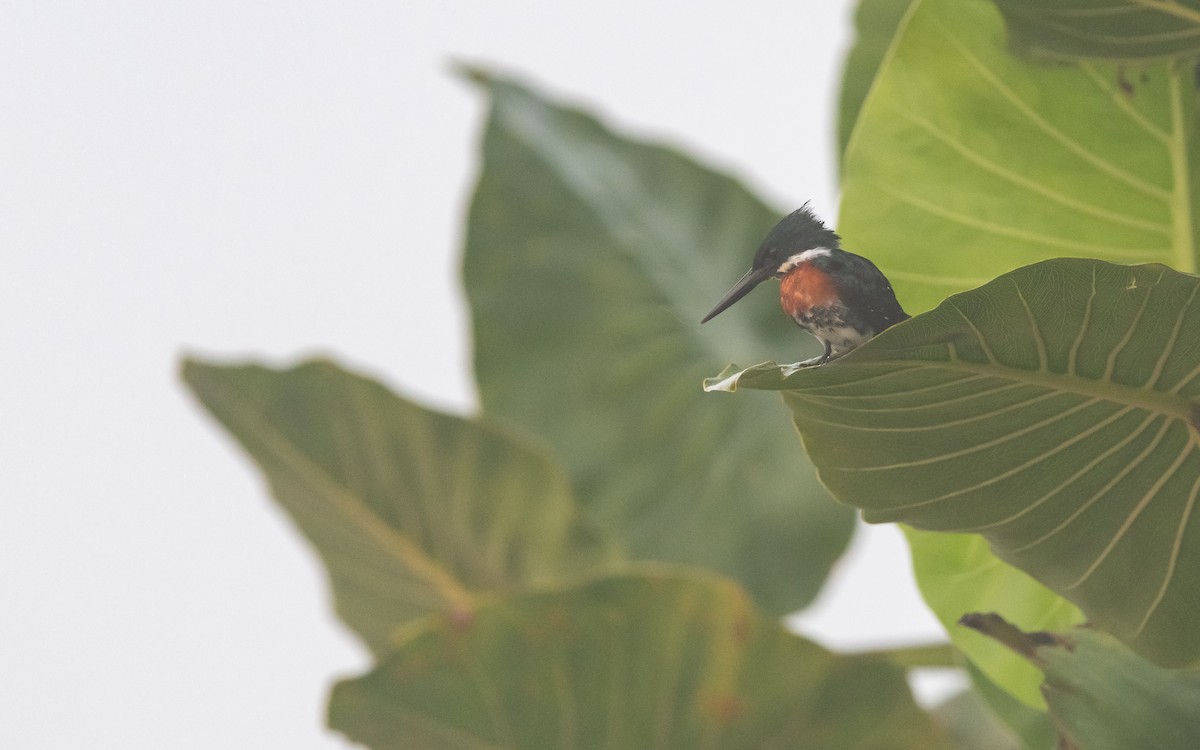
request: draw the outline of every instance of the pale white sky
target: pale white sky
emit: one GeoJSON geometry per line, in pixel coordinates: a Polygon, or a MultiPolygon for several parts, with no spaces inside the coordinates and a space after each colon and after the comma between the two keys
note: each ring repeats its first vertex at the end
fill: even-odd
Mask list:
{"type": "MultiPolygon", "coordinates": [[[[836,215],[833,136],[836,81],[850,34],[849,1],[711,3],[392,0],[388,2],[0,2],[0,332],[6,355],[0,397],[0,748],[339,748],[348,744],[324,729],[324,702],[332,679],[366,669],[367,655],[332,616],[326,584],[315,557],[270,500],[252,466],[192,403],[174,378],[181,351],[285,361],[317,351],[374,374],[410,397],[463,413],[474,407],[464,303],[457,281],[459,246],[482,112],[479,96],[447,73],[451,58],[497,63],[573,100],[589,102],[621,128],[674,142],[738,175],[786,212],[807,199],[831,221],[836,215]]],[[[915,594],[898,531],[882,527],[859,539],[816,611],[800,619],[800,628],[828,645],[861,647],[936,638],[940,631],[915,594]]]]}

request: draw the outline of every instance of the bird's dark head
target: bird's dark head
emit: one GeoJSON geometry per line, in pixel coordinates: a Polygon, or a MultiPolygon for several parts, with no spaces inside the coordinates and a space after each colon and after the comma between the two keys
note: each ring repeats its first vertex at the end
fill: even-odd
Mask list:
{"type": "Polygon", "coordinates": [[[731,306],[768,278],[782,276],[791,268],[819,254],[827,254],[841,249],[838,235],[827,227],[806,204],[781,220],[765,237],[755,255],[751,268],[722,298],[700,323],[705,323],[731,306]]]}

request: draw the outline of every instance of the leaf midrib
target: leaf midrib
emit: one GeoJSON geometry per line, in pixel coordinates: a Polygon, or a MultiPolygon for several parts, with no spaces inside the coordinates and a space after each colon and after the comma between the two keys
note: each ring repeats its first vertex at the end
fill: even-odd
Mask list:
{"type": "MultiPolygon", "coordinates": [[[[411,541],[393,530],[351,492],[333,479],[324,468],[294,448],[293,443],[263,419],[253,403],[239,397],[236,389],[226,388],[211,380],[205,386],[196,381],[196,373],[193,369],[185,377],[223,423],[227,424],[235,434],[243,432],[254,437],[280,465],[318,490],[330,500],[332,509],[376,541],[382,549],[408,569],[416,580],[420,581],[452,608],[468,612],[473,606],[473,600],[467,590],[447,571],[430,558],[411,541]]],[[[260,462],[260,466],[268,475],[272,473],[268,467],[260,462]]]]}
{"type": "Polygon", "coordinates": [[[1179,396],[1154,390],[1150,388],[1136,388],[1109,381],[1090,380],[1080,376],[1041,370],[1033,371],[1007,367],[993,363],[979,363],[961,359],[951,352],[951,359],[946,362],[922,361],[922,365],[932,368],[974,373],[1038,387],[1046,388],[1108,402],[1135,407],[1190,422],[1192,404],[1179,396]]]}

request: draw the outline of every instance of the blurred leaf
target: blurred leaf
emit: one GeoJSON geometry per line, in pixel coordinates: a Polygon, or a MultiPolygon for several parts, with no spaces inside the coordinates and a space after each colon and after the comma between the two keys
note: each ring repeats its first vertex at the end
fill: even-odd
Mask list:
{"type": "Polygon", "coordinates": [[[1188,669],[1169,670],[1149,663],[1106,634],[1082,627],[1062,634],[1040,632],[1023,633],[995,615],[977,615],[969,618],[970,625],[1022,652],[1046,674],[1043,688],[1050,711],[1064,746],[1084,750],[1128,750],[1144,748],[1158,750],[1195,750],[1200,733],[1200,671],[1188,669]]]}
{"type": "Polygon", "coordinates": [[[225,426],[263,470],[274,495],[322,556],[330,574],[339,614],[377,654],[385,650],[395,628],[432,612],[449,612],[460,618],[470,614],[474,592],[505,590],[556,580],[599,562],[604,556],[596,532],[581,521],[563,473],[544,457],[487,421],[470,421],[429,411],[396,396],[378,384],[318,360],[284,371],[253,365],[222,366],[189,360],[183,364],[183,378],[205,407],[225,426]]]}
{"type": "Polygon", "coordinates": [[[601,579],[577,588],[500,600],[480,609],[469,623],[440,617],[408,637],[368,675],[336,685],[331,701],[330,726],[373,748],[622,748],[800,748],[884,750],[944,748],[929,719],[913,702],[901,669],[879,658],[837,656],[783,630],[778,622],[759,613],[739,587],[723,580],[660,570],[601,579]]]}
{"type": "Polygon", "coordinates": [[[753,351],[795,355],[800,345],[814,346],[764,294],[744,309],[700,329],[698,320],[744,270],[762,237],[779,217],[732,179],[703,168],[671,150],[621,138],[584,113],[549,103],[516,84],[474,73],[490,93],[492,106],[484,142],[484,165],[471,210],[464,269],[475,332],[476,373],[485,410],[520,423],[564,456],[582,502],[633,557],[706,567],[738,578],[771,613],[783,614],[809,603],[848,540],[854,516],[829,500],[795,442],[793,430],[773,399],[764,398],[744,405],[704,399],[698,383],[714,365],[753,351]]]}
{"type": "MultiPolygon", "coordinates": [[[[991,715],[1018,739],[1022,750],[1050,750],[1056,747],[1057,732],[1046,711],[1031,708],[1014,697],[991,680],[972,663],[968,660],[965,667],[971,682],[972,692],[979,704],[987,707],[991,715]]],[[[964,631],[970,628],[960,627],[964,631]]]]}
{"type": "Polygon", "coordinates": [[[843,156],[862,106],[883,60],[895,37],[906,12],[916,0],[860,0],[855,15],[856,38],[844,65],[838,113],[838,153],[839,159],[843,156]]]}
{"type": "Polygon", "coordinates": [[[1122,75],[1116,65],[1099,63],[1045,67],[1017,59],[1005,50],[1003,22],[995,6],[985,0],[921,0],[907,21],[864,106],[845,158],[841,220],[838,226],[848,248],[872,258],[889,277],[909,312],[929,310],[947,295],[973,287],[1018,266],[1065,255],[1080,255],[1118,262],[1163,262],[1187,273],[1197,270],[1196,193],[1200,153],[1194,109],[1195,93],[1191,68],[1163,63],[1144,67],[1131,94],[1122,91],[1122,75]]]}
{"type": "Polygon", "coordinates": [[[856,652],[860,655],[870,655],[884,658],[892,663],[907,669],[918,668],[937,668],[941,667],[950,668],[959,666],[961,659],[961,654],[952,644],[939,642],[935,643],[893,647],[874,650],[856,652]]]}
{"type": "Polygon", "coordinates": [[[1105,58],[1119,60],[1143,60],[1159,58],[1191,57],[1200,52],[1200,2],[1189,0],[995,0],[1008,26],[1012,47],[1019,52],[1033,56],[1065,59],[1088,58],[1105,58]]]}
{"type": "MultiPolygon", "coordinates": [[[[952,746],[966,750],[1022,750],[1007,728],[999,722],[970,690],[964,690],[939,705],[931,712],[952,746]]],[[[1051,750],[1051,744],[1038,750],[1051,750]]]]}
{"type": "Polygon", "coordinates": [[[1200,490],[1200,451],[1196,428],[1200,385],[1200,280],[1157,265],[1128,267],[1087,260],[1059,259],[1011,272],[979,289],[952,297],[933,311],[895,326],[830,366],[804,369],[784,381],[778,368],[747,371],[737,379],[741,386],[781,389],[820,477],[836,498],[861,508],[868,522],[898,521],[931,530],[983,533],[995,553],[1079,605],[1088,618],[1158,663],[1182,666],[1200,658],[1200,514],[1193,513],[1200,490]]]}
{"type": "Polygon", "coordinates": [[[961,652],[985,675],[1027,706],[1044,708],[1040,687],[1042,677],[1039,670],[992,640],[956,624],[963,613],[993,609],[1002,612],[1011,621],[1029,630],[1062,630],[1081,623],[1084,618],[1076,607],[1023,572],[1003,563],[990,552],[984,538],[976,534],[952,534],[925,531],[904,527],[911,548],[914,572],[922,595],[961,652]]]}

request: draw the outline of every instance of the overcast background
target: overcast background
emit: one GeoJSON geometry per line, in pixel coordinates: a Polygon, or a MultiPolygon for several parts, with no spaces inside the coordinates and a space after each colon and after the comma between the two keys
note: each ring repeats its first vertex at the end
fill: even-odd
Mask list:
{"type": "MultiPolygon", "coordinates": [[[[338,748],[348,744],[324,729],[324,704],[331,680],[366,669],[367,654],[331,615],[328,589],[314,555],[268,498],[257,473],[178,385],[175,370],[182,351],[287,362],[318,351],[380,378],[410,398],[467,414],[475,407],[466,318],[457,265],[483,107],[477,94],[448,73],[451,58],[494,64],[595,109],[626,132],[674,142],[745,181],[784,212],[809,199],[822,215],[836,217],[833,134],[837,82],[851,32],[849,1],[697,3],[391,0],[387,2],[45,2],[0,2],[0,331],[4,348],[0,408],[0,748],[338,748]]],[[[938,638],[940,631],[915,594],[900,533],[887,526],[861,535],[816,608],[799,620],[802,631],[833,647],[881,646],[938,638]]]]}

